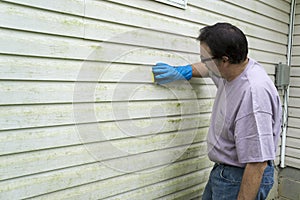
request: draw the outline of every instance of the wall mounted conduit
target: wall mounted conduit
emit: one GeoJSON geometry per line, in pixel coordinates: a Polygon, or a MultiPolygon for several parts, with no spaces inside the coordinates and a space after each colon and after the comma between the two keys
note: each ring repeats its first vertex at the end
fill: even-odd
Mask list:
{"type": "MultiPolygon", "coordinates": [[[[283,168],[285,167],[286,146],[287,131],[288,123],[288,111],[289,89],[289,85],[283,88],[283,102],[284,100],[283,107],[283,122],[282,135],[281,146],[280,163],[280,167],[283,168]]],[[[287,65],[290,66],[291,66],[292,54],[293,40],[294,26],[295,14],[296,0],[292,0],[291,3],[290,15],[289,26],[288,40],[287,53],[287,65]]]]}

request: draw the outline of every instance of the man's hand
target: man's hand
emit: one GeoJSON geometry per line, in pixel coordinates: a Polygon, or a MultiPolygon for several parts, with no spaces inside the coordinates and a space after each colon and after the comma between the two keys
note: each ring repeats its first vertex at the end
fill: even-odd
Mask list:
{"type": "Polygon", "coordinates": [[[248,163],[246,166],[243,177],[240,189],[238,196],[238,200],[254,200],[256,197],[258,193],[259,189],[261,183],[265,168],[267,167],[267,162],[263,162],[261,163],[248,163]]]}
{"type": "Polygon", "coordinates": [[[192,76],[192,65],[180,66],[174,67],[176,66],[171,66],[165,63],[157,63],[156,65],[152,67],[152,71],[154,75],[155,81],[159,84],[164,84],[178,80],[190,80],[192,76]]]}

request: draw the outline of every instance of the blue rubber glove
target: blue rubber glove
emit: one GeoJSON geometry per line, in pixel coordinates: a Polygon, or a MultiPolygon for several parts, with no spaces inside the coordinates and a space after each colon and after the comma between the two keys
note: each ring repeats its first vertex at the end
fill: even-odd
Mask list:
{"type": "Polygon", "coordinates": [[[175,81],[180,80],[190,80],[192,77],[192,67],[191,65],[181,66],[171,66],[165,63],[157,63],[156,65],[152,67],[152,71],[154,75],[155,81],[159,84],[164,84],[175,81]]]}

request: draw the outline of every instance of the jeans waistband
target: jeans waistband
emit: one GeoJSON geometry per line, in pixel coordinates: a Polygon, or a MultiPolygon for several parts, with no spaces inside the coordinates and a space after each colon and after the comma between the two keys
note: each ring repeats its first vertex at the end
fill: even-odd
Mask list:
{"type": "Polygon", "coordinates": [[[226,164],[222,163],[215,163],[215,166],[224,166],[231,167],[244,169],[244,167],[242,167],[231,165],[226,164]]]}
{"type": "MultiPolygon", "coordinates": [[[[222,163],[215,163],[215,166],[226,166],[231,167],[240,168],[244,169],[244,167],[242,167],[231,165],[226,164],[222,163]]],[[[274,161],[273,160],[269,160],[268,162],[267,160],[267,164],[270,166],[275,166],[274,161]]]]}

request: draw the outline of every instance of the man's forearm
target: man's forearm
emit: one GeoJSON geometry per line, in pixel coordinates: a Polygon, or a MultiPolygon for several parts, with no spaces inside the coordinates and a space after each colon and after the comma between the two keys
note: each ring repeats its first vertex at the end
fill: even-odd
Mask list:
{"type": "Polygon", "coordinates": [[[191,65],[192,67],[192,76],[195,77],[208,77],[209,73],[208,75],[208,70],[204,63],[198,62],[199,63],[195,63],[191,65]]]}
{"type": "Polygon", "coordinates": [[[254,200],[256,197],[260,186],[264,171],[267,165],[267,162],[262,162],[264,163],[248,163],[246,166],[243,177],[239,193],[238,198],[238,200],[254,200]]]}

